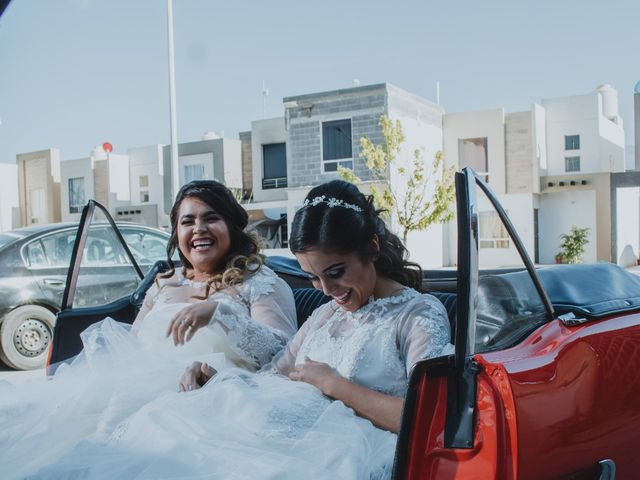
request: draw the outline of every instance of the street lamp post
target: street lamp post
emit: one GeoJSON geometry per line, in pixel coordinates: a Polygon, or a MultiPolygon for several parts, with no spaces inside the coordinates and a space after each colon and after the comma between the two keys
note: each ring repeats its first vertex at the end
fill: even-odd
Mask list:
{"type": "Polygon", "coordinates": [[[176,97],[175,88],[175,75],[174,52],[173,27],[173,0],[167,0],[168,26],[168,51],[170,103],[170,124],[171,146],[171,193],[170,197],[172,203],[180,187],[179,176],[178,148],[177,133],[176,97]]]}

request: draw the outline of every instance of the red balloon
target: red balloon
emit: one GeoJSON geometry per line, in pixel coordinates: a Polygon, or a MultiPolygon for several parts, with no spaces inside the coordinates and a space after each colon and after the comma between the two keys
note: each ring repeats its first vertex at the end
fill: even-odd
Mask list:
{"type": "Polygon", "coordinates": [[[112,144],[108,142],[104,142],[102,146],[103,150],[110,153],[112,152],[113,148],[112,144]]]}

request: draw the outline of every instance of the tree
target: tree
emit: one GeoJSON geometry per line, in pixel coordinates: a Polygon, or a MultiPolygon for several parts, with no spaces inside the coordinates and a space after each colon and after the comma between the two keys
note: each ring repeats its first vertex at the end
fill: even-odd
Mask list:
{"type": "Polygon", "coordinates": [[[562,258],[562,262],[573,264],[582,262],[582,255],[584,254],[586,245],[589,243],[588,236],[590,229],[589,227],[580,228],[575,226],[572,226],[569,234],[562,234],[560,237],[562,241],[560,248],[561,250],[559,254],[562,258]]]}
{"type": "MultiPolygon", "coordinates": [[[[442,151],[437,152],[432,163],[427,167],[420,149],[413,151],[413,159],[409,167],[398,165],[396,160],[405,139],[400,121],[393,121],[383,115],[378,122],[382,129],[384,144],[376,145],[367,137],[360,138],[361,153],[359,157],[365,159],[367,168],[372,174],[374,181],[382,186],[371,185],[371,191],[376,207],[384,210],[396,220],[402,230],[402,239],[406,243],[408,232],[426,230],[431,224],[450,221],[454,216],[451,205],[455,198],[454,177],[454,167],[444,168],[442,151]],[[399,184],[408,186],[401,190],[392,188],[391,181],[392,167],[399,178],[399,184]]],[[[339,166],[338,171],[341,178],[352,183],[361,183],[361,179],[350,169],[339,166]]]]}

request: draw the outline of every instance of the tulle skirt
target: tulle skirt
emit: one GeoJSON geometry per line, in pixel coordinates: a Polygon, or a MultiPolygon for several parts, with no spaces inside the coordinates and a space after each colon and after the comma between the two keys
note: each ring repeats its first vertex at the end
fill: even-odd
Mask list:
{"type": "Polygon", "coordinates": [[[15,386],[0,386],[0,477],[4,480],[28,478],[47,479],[371,479],[389,477],[396,439],[395,435],[377,428],[340,402],[327,399],[313,385],[292,381],[277,374],[253,373],[230,367],[223,354],[202,352],[217,340],[203,334],[198,342],[177,349],[158,332],[156,340],[143,342],[129,333],[128,327],[108,319],[83,332],[84,351],[72,364],[61,366],[53,378],[15,386]],[[205,360],[221,372],[201,389],[185,393],[177,393],[177,383],[185,367],[194,359],[205,360]]]}
{"type": "Polygon", "coordinates": [[[87,440],[39,471],[34,478],[49,479],[305,479],[358,479],[389,478],[396,436],[373,426],[369,421],[357,416],[341,402],[328,400],[313,386],[275,375],[251,373],[233,368],[220,374],[203,388],[194,392],[166,394],[145,405],[115,428],[109,438],[87,440]]]}
{"type": "Polygon", "coordinates": [[[60,365],[53,377],[36,379],[19,385],[0,384],[0,478],[4,480],[25,477],[52,463],[73,449],[80,442],[88,440],[99,442],[106,441],[121,422],[149,402],[169,392],[177,392],[179,379],[185,368],[195,359],[204,359],[220,370],[224,370],[227,364],[224,353],[213,353],[212,347],[219,339],[208,338],[211,334],[206,331],[185,348],[173,346],[171,341],[158,333],[156,341],[143,341],[130,333],[130,326],[106,318],[82,333],[84,351],[69,364],[60,365]]]}

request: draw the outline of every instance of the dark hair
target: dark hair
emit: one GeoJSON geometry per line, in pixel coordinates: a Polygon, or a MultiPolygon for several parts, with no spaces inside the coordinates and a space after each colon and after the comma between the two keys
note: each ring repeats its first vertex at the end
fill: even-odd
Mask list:
{"type": "Polygon", "coordinates": [[[174,274],[175,268],[172,258],[176,248],[184,268],[193,268],[191,264],[179,249],[177,231],[179,209],[184,199],[194,197],[204,202],[218,213],[226,223],[230,237],[230,250],[222,261],[223,269],[212,276],[208,284],[220,284],[226,286],[242,282],[243,274],[247,271],[255,271],[262,263],[262,258],[259,254],[259,245],[256,238],[244,231],[248,223],[248,215],[246,211],[238,202],[231,191],[222,183],[212,180],[196,180],[188,183],[180,188],[170,213],[171,233],[167,248],[167,257],[170,268],[162,277],[168,278],[174,274]]]}
{"type": "Polygon", "coordinates": [[[408,261],[408,252],[398,237],[388,230],[384,222],[380,217],[381,210],[377,210],[373,204],[373,197],[362,194],[355,185],[341,180],[333,180],[313,188],[306,197],[306,205],[297,211],[293,220],[289,245],[293,254],[316,249],[338,253],[357,253],[361,258],[373,261],[377,273],[405,285],[421,291],[422,281],[422,271],[419,265],[408,261]],[[379,239],[379,250],[373,250],[371,242],[375,234],[379,239]],[[337,205],[335,200],[343,202],[343,206],[337,205]],[[323,197],[322,201],[314,200],[323,197]]]}

